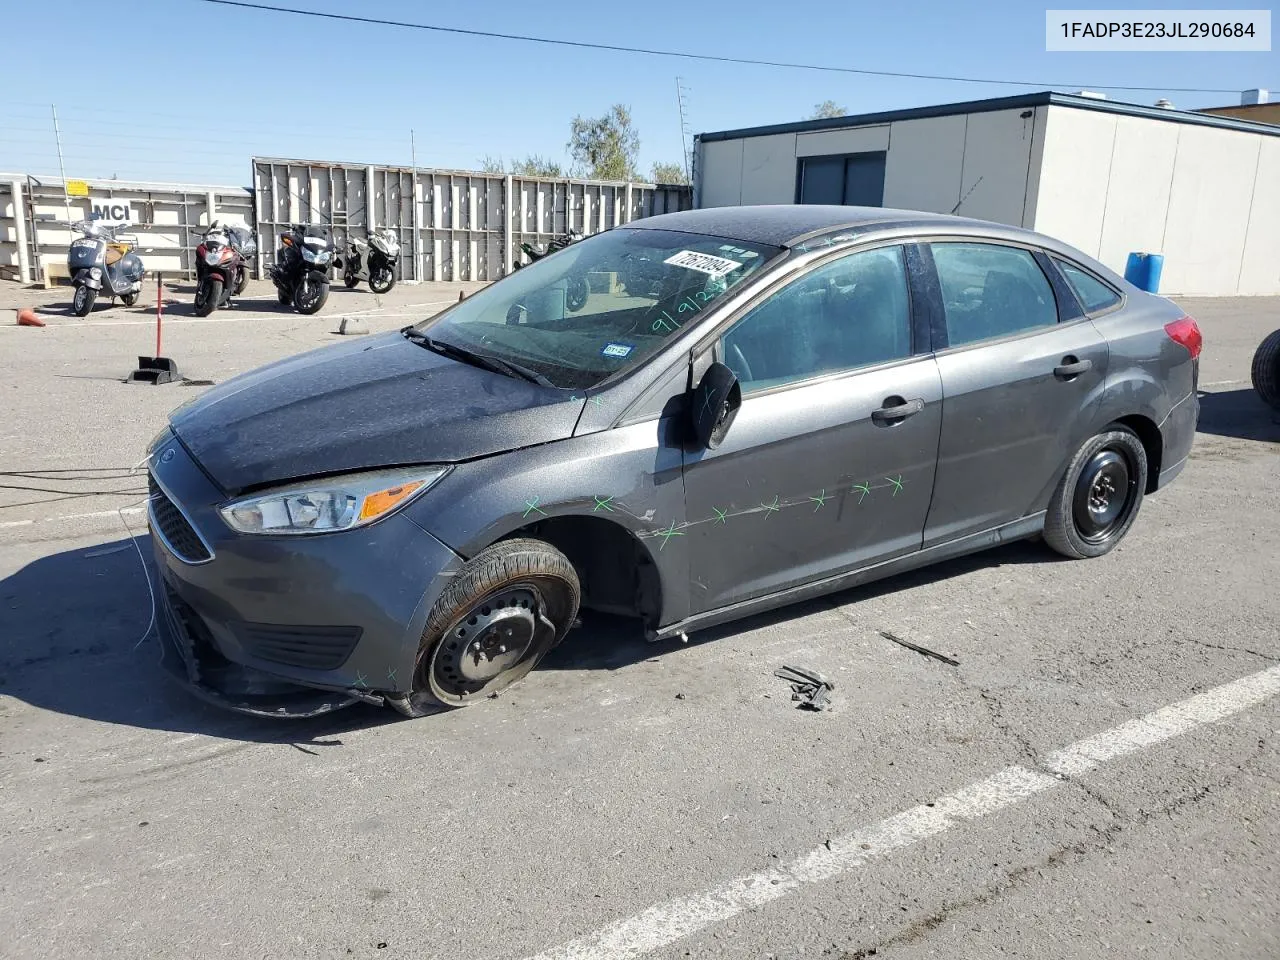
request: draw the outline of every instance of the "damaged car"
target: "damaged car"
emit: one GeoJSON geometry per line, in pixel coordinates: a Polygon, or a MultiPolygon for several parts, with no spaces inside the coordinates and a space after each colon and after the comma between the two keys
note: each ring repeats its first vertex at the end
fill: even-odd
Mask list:
{"type": "Polygon", "coordinates": [[[156,554],[163,663],[195,693],[224,707],[264,716],[305,717],[364,701],[413,717],[482,700],[526,676],[589,609],[636,617],[651,641],[669,638],[1017,539],[1039,537],[1056,553],[1079,560],[1109,553],[1133,526],[1144,497],[1171,483],[1189,458],[1198,417],[1199,327],[1172,301],[1143,292],[1085,253],[1035,232],[970,219],[874,207],[759,206],[695,210],[646,218],[567,245],[418,324],[291,357],[224,382],[176,411],[148,451],[149,519],[156,554]]]}

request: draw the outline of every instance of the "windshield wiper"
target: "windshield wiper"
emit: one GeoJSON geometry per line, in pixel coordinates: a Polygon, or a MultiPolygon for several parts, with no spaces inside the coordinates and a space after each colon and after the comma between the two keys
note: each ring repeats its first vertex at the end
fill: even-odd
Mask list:
{"type": "Polygon", "coordinates": [[[535,383],[541,386],[555,388],[554,384],[544,376],[528,368],[514,362],[479,353],[464,347],[434,339],[423,333],[410,329],[404,329],[403,333],[406,338],[438,353],[489,371],[535,383]]]}

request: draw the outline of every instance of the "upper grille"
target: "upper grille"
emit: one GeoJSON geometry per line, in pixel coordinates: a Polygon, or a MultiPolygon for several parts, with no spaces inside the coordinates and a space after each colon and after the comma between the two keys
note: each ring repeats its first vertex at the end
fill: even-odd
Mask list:
{"type": "Polygon", "coordinates": [[[148,472],[148,483],[150,499],[150,512],[159,533],[168,548],[181,560],[188,563],[199,563],[211,559],[212,555],[195,530],[160,487],[152,475],[148,472]]]}
{"type": "Polygon", "coordinates": [[[290,626],[241,622],[230,625],[247,653],[254,658],[280,664],[322,670],[331,670],[340,667],[349,657],[362,633],[360,627],[314,626],[290,626]]]}

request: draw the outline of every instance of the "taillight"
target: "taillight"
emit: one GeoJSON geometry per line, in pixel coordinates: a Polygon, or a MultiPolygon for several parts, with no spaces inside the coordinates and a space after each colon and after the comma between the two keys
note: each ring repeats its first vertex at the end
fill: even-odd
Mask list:
{"type": "Polygon", "coordinates": [[[1201,354],[1203,340],[1201,332],[1195,321],[1189,316],[1185,316],[1165,325],[1166,332],[1170,338],[1187,349],[1194,360],[1201,354]]]}

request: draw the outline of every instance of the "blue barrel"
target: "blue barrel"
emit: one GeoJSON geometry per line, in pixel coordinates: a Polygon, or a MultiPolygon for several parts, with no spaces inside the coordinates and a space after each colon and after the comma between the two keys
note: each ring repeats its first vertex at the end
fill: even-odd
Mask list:
{"type": "Polygon", "coordinates": [[[1158,293],[1164,259],[1163,255],[1139,252],[1133,252],[1129,254],[1124,276],[1126,280],[1143,290],[1152,293],[1158,293]]]}

